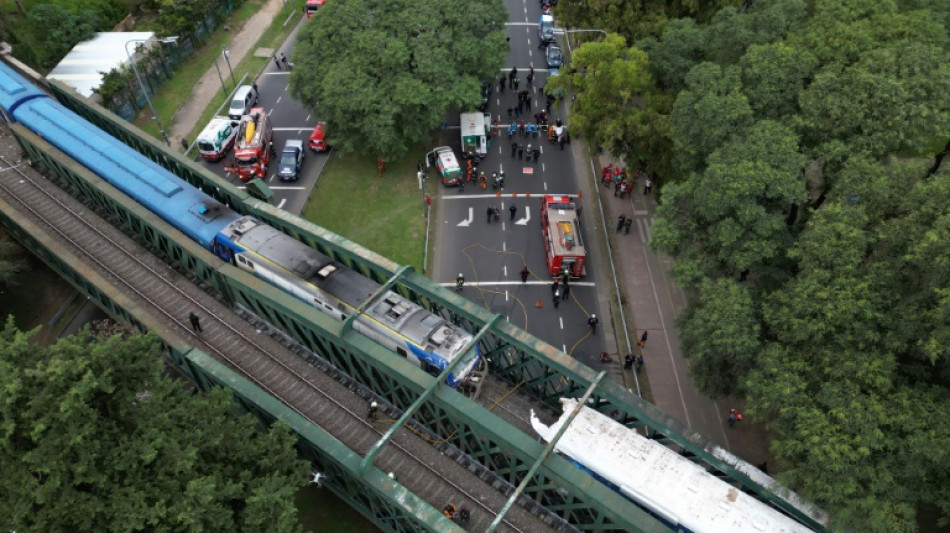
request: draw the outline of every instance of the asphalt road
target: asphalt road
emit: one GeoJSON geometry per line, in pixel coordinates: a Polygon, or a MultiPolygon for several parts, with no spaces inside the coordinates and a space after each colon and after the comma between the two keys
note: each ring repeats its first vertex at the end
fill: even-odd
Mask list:
{"type": "MultiPolygon", "coordinates": [[[[260,95],[258,106],[264,107],[270,119],[274,133],[274,144],[278,155],[269,165],[266,183],[275,192],[274,204],[280,208],[296,214],[301,212],[322,171],[328,160],[329,153],[315,153],[307,149],[299,180],[292,182],[283,182],[276,177],[277,165],[279,153],[287,139],[301,139],[305,145],[319,118],[298,101],[291,97],[289,90],[289,69],[279,70],[273,62],[269,62],[264,71],[257,79],[260,95]]],[[[245,186],[236,176],[226,173],[221,162],[210,162],[200,158],[200,164],[218,175],[223,177],[241,188],[245,186]]],[[[289,57],[297,32],[301,28],[299,24],[279,50],[289,57]]]]}
{"type": "MultiPolygon", "coordinates": [[[[586,323],[590,313],[605,316],[598,307],[597,276],[592,268],[584,279],[571,283],[570,297],[555,308],[552,298],[552,277],[547,273],[540,221],[541,197],[546,194],[577,195],[579,189],[572,152],[569,145],[564,150],[543,138],[508,137],[506,132],[492,138],[488,154],[479,167],[490,176],[492,172],[505,171],[506,183],[502,194],[497,196],[490,186],[483,190],[473,183],[460,192],[455,188],[442,187],[439,196],[439,219],[434,221],[436,254],[433,261],[432,277],[436,281],[453,287],[460,272],[466,281],[462,294],[590,366],[598,368],[600,352],[605,350],[602,328],[592,335],[586,323]],[[538,163],[519,160],[511,155],[511,142],[542,147],[538,163]],[[487,222],[487,209],[497,207],[502,214],[499,222],[487,222]],[[518,272],[527,265],[532,274],[527,283],[522,283],[518,272]],[[512,204],[518,209],[512,219],[509,209],[512,204]]],[[[517,104],[516,93],[508,86],[501,91],[497,80],[514,66],[518,68],[522,88],[526,87],[527,68],[535,68],[531,110],[524,113],[527,122],[533,122],[533,115],[544,108],[544,99],[539,92],[548,78],[544,49],[539,49],[537,24],[541,11],[536,0],[506,0],[509,16],[510,48],[505,66],[494,81],[494,89],[487,111],[505,127],[515,118],[508,118],[507,109],[517,104]]],[[[448,126],[442,138],[460,155],[459,116],[454,114],[446,119],[448,126]]],[[[582,237],[586,243],[594,232],[585,228],[582,217],[582,237]]],[[[559,117],[566,121],[554,108],[549,115],[551,124],[559,117]]],[[[584,200],[574,200],[583,208],[584,200]]]]}

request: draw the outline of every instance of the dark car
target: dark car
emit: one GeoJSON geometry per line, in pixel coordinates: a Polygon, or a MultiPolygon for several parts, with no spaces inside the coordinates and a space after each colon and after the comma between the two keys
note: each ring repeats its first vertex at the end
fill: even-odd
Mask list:
{"type": "Polygon", "coordinates": [[[546,55],[546,59],[549,70],[549,74],[556,74],[558,69],[562,66],[563,58],[561,49],[555,44],[551,44],[547,46],[546,55]]]}
{"type": "Polygon", "coordinates": [[[299,177],[300,172],[305,154],[303,141],[296,139],[289,139],[285,144],[281,154],[277,175],[280,180],[285,181],[296,181],[299,177]]]}

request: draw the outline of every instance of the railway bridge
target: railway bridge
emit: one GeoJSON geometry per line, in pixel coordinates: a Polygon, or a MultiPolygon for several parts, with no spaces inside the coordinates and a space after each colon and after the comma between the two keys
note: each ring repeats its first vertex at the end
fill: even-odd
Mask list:
{"type": "Polygon", "coordinates": [[[559,398],[588,396],[587,404],[679,453],[736,487],[818,531],[824,531],[815,510],[789,492],[752,474],[752,466],[726,453],[648,403],[524,331],[405,267],[256,199],[170,151],[134,127],[54,81],[46,87],[62,103],[139,152],[240,213],[252,215],[472,332],[491,364],[475,389],[455,391],[435,378],[279,290],[215,257],[21,125],[8,126],[16,143],[0,162],[0,223],[24,245],[117,320],[143,330],[154,330],[163,341],[169,361],[200,387],[229,386],[242,405],[265,422],[284,420],[299,436],[299,450],[324,476],[323,484],[384,529],[392,531],[453,531],[461,528],[439,512],[448,501],[473,509],[470,531],[671,531],[647,509],[631,502],[540,444],[526,421],[532,408],[550,423],[556,418],[559,398]],[[185,318],[188,308],[202,313],[204,333],[194,335],[185,318]],[[366,403],[375,400],[382,405],[376,420],[366,417],[366,403]],[[14,148],[31,164],[18,167],[14,148]]]}

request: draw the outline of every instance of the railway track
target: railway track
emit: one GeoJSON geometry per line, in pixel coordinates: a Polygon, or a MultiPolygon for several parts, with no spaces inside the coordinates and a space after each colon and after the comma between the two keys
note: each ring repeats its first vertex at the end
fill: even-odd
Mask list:
{"type": "MultiPolygon", "coordinates": [[[[161,324],[183,337],[191,336],[195,345],[220,360],[311,422],[325,430],[357,454],[364,456],[389,426],[363,419],[367,404],[364,399],[328,375],[318,371],[297,355],[235,315],[232,310],[188,281],[179,273],[83,206],[76,200],[31,169],[11,163],[7,157],[0,157],[0,196],[22,216],[49,233],[62,246],[83,261],[84,267],[92,269],[155,316],[161,324]],[[201,316],[203,333],[193,333],[185,317],[190,308],[201,316]]],[[[466,528],[472,531],[484,531],[507,500],[500,492],[437,450],[413,432],[402,428],[377,458],[374,465],[386,472],[393,472],[401,484],[435,508],[440,509],[448,502],[467,506],[473,513],[466,528]]],[[[512,506],[498,531],[528,532],[572,529],[563,523],[552,526],[522,507],[512,506]]]]}

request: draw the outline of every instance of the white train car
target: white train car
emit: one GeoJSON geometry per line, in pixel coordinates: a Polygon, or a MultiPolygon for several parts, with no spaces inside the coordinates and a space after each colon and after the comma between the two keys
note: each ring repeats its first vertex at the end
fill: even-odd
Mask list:
{"type": "MultiPolygon", "coordinates": [[[[556,445],[555,450],[629,499],[649,510],[677,531],[688,533],[813,533],[811,529],[708,473],[704,468],[657,442],[646,438],[609,417],[585,406],[581,410],[556,445]]],[[[537,433],[547,442],[554,437],[577,403],[577,399],[561,398],[564,414],[551,426],[544,425],[532,412],[531,423],[537,433]]]]}

